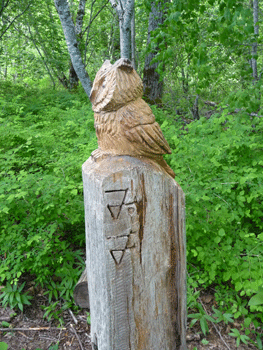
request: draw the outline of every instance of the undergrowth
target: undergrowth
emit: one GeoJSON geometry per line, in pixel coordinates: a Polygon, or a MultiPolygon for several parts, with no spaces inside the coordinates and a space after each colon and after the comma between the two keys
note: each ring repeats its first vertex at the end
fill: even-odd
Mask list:
{"type": "MultiPolygon", "coordinates": [[[[186,220],[188,275],[188,284],[190,288],[204,289],[211,285],[216,286],[215,298],[220,311],[227,310],[236,319],[241,319],[249,335],[249,329],[256,334],[258,341],[257,347],[262,348],[261,344],[263,316],[263,296],[262,291],[263,281],[263,181],[263,117],[251,117],[243,111],[237,114],[231,114],[230,108],[224,108],[209,119],[203,118],[186,125],[157,110],[155,111],[166,138],[172,150],[172,154],[166,158],[176,174],[176,180],[182,187],[186,196],[186,220]]],[[[203,323],[203,331],[207,320],[206,316],[198,315],[203,323]]],[[[231,335],[236,336],[237,332],[233,331],[231,335]]],[[[243,339],[240,334],[239,343],[243,339]]]]}
{"type": "Polygon", "coordinates": [[[23,274],[29,273],[34,276],[35,283],[50,288],[50,293],[54,292],[53,299],[63,298],[68,301],[72,300],[73,288],[83,268],[85,239],[84,228],[84,216],[82,190],[81,165],[89,156],[92,150],[96,148],[96,141],[93,124],[93,115],[88,101],[84,101],[76,95],[63,91],[25,89],[21,87],[3,84],[0,87],[1,152],[0,159],[1,178],[0,191],[0,220],[1,224],[0,245],[1,262],[0,271],[0,282],[9,285],[16,285],[23,274]]]}
{"type": "MultiPolygon", "coordinates": [[[[0,194],[0,220],[1,224],[0,247],[1,264],[0,269],[0,280],[9,294],[21,290],[13,286],[21,285],[23,274],[32,274],[36,285],[45,286],[51,306],[46,309],[46,317],[55,316],[57,300],[64,300],[66,308],[72,301],[73,288],[83,268],[85,239],[81,165],[97,146],[94,128],[93,112],[89,103],[83,96],[62,91],[40,90],[5,84],[0,84],[1,151],[0,162],[1,175],[0,194]]],[[[256,339],[260,339],[263,320],[263,255],[263,215],[262,211],[263,185],[263,118],[251,117],[243,111],[233,114],[227,106],[207,119],[203,118],[186,125],[164,111],[152,107],[173,152],[165,158],[176,173],[176,179],[186,194],[186,221],[189,299],[188,306],[195,310],[190,318],[200,323],[204,334],[208,331],[207,322],[212,322],[211,318],[225,322],[238,318],[242,320],[248,338],[254,331],[256,339]],[[195,290],[203,289],[214,285],[217,308],[213,316],[206,315],[199,304],[195,290]]],[[[233,330],[231,334],[241,341],[246,339],[233,330]]],[[[5,304],[15,301],[3,296],[5,304]]]]}

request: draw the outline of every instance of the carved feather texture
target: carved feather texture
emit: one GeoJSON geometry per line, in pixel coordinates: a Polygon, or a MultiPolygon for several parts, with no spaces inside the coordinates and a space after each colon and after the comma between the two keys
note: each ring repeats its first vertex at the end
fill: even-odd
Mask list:
{"type": "Polygon", "coordinates": [[[96,75],[90,97],[94,113],[96,134],[97,134],[99,149],[96,154],[102,153],[116,155],[128,155],[136,157],[147,157],[152,159],[162,166],[167,173],[174,177],[174,173],[162,158],[163,155],[171,152],[170,148],[162,133],[161,129],[156,121],[151,109],[146,102],[142,99],[143,87],[142,81],[127,59],[120,59],[113,66],[109,61],[105,61],[101,68],[96,75]]]}

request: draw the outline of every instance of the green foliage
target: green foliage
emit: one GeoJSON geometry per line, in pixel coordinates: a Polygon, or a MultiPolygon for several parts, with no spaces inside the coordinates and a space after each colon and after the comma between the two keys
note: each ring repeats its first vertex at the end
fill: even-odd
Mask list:
{"type": "Polygon", "coordinates": [[[93,115],[88,103],[84,102],[82,97],[59,91],[33,90],[2,84],[0,88],[0,98],[3,103],[0,111],[1,123],[0,161],[1,175],[0,198],[1,198],[0,211],[1,232],[0,237],[0,252],[1,256],[0,279],[2,283],[17,285],[19,279],[23,273],[29,273],[35,276],[35,283],[49,286],[49,298],[71,300],[73,287],[82,271],[83,267],[83,252],[80,248],[85,244],[81,165],[89,156],[92,150],[96,148],[96,142],[93,124],[93,115]],[[57,281],[55,287],[53,279],[57,281]]]}
{"type": "Polygon", "coordinates": [[[248,305],[252,307],[254,306],[263,305],[263,288],[261,287],[260,287],[256,294],[250,299],[248,305]]]}
{"type": "Polygon", "coordinates": [[[229,335],[236,338],[236,342],[237,348],[240,344],[240,342],[244,342],[242,343],[247,344],[250,339],[247,335],[243,334],[240,333],[238,329],[234,328],[230,330],[233,331],[229,333],[229,335]]]}
{"type": "Polygon", "coordinates": [[[91,321],[90,314],[89,312],[86,312],[87,316],[87,324],[90,325],[91,325],[91,321]]]}
{"type": "Polygon", "coordinates": [[[263,160],[261,155],[263,124],[262,118],[250,118],[244,113],[229,115],[226,110],[221,114],[217,114],[208,120],[203,118],[188,125],[186,130],[180,130],[181,126],[166,120],[162,126],[166,137],[174,150],[170,158],[170,163],[177,175],[178,181],[182,186],[186,195],[188,243],[188,263],[200,267],[200,271],[196,276],[199,284],[224,283],[230,280],[237,291],[244,291],[247,296],[253,292],[257,291],[262,279],[262,247],[263,243],[261,233],[263,229],[261,203],[263,194],[262,189],[263,176],[262,171],[263,160]]]}
{"type": "MultiPolygon", "coordinates": [[[[176,122],[166,113],[154,108],[155,114],[172,149],[172,154],[166,158],[176,174],[176,179],[183,189],[186,196],[186,227],[187,237],[188,283],[191,288],[205,288],[212,284],[217,286],[216,299],[220,307],[219,311],[215,312],[214,317],[227,323],[234,318],[244,317],[252,322],[256,328],[263,324],[263,307],[259,301],[262,293],[263,266],[262,245],[263,220],[262,207],[263,195],[262,150],[263,118],[249,116],[245,111],[232,114],[230,108],[225,108],[208,119],[202,118],[185,126],[181,122],[176,122]],[[248,305],[249,298],[253,299],[248,305]]],[[[207,333],[206,318],[200,309],[197,314],[190,316],[192,323],[202,319],[202,331],[207,333]]],[[[198,308],[190,298],[193,308],[198,308]]]]}
{"type": "Polygon", "coordinates": [[[189,314],[188,317],[191,318],[192,318],[192,320],[190,324],[190,328],[191,327],[198,321],[200,322],[201,329],[204,335],[205,335],[209,332],[209,328],[207,322],[207,321],[214,322],[216,321],[210,316],[206,314],[204,310],[201,311],[201,312],[193,314],[189,314]]]}
{"type": "Polygon", "coordinates": [[[224,313],[221,311],[212,307],[214,313],[213,317],[215,318],[215,323],[219,323],[223,321],[225,324],[232,323],[234,322],[233,317],[233,315],[229,313],[224,313]]]}
{"type": "Polygon", "coordinates": [[[28,301],[34,297],[27,295],[27,292],[23,294],[22,293],[23,287],[24,289],[25,281],[19,288],[17,284],[12,285],[8,283],[7,282],[6,287],[1,290],[0,299],[2,299],[1,302],[3,307],[6,307],[7,305],[12,309],[17,307],[22,311],[23,311],[24,305],[31,305],[30,301],[28,301]]]}

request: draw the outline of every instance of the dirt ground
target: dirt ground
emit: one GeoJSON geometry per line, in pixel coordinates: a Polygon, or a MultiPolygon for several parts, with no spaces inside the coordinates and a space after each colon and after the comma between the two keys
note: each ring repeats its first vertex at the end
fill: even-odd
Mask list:
{"type": "MultiPolygon", "coordinates": [[[[0,342],[6,342],[8,345],[8,350],[35,350],[39,349],[44,350],[91,350],[89,326],[87,323],[87,317],[86,310],[83,309],[74,314],[71,310],[67,310],[62,314],[64,321],[62,328],[57,328],[59,321],[46,321],[43,317],[44,312],[40,306],[48,302],[45,298],[40,296],[34,299],[31,306],[26,306],[23,313],[19,312],[13,317],[13,310],[0,308],[0,325],[4,321],[9,323],[12,329],[2,327],[0,331],[0,342]]],[[[242,344],[237,348],[234,338],[228,335],[231,328],[239,328],[239,324],[227,325],[219,323],[215,325],[209,324],[209,333],[205,338],[202,333],[199,325],[197,324],[192,328],[187,328],[187,344],[188,350],[192,350],[196,347],[199,350],[219,350],[227,349],[233,350],[237,349],[242,350],[257,349],[255,346],[242,344]]],[[[213,301],[212,298],[206,306],[208,314],[213,301]]]]}

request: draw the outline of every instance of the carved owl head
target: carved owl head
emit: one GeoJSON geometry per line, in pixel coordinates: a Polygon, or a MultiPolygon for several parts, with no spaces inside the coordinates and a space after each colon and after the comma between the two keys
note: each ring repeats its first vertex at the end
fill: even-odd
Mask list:
{"type": "Polygon", "coordinates": [[[91,92],[90,97],[92,104],[93,111],[97,113],[104,111],[113,111],[118,109],[131,101],[133,101],[142,96],[143,92],[143,86],[142,81],[139,76],[133,68],[130,61],[127,59],[122,58],[112,65],[109,60],[106,60],[96,75],[91,92]]]}

